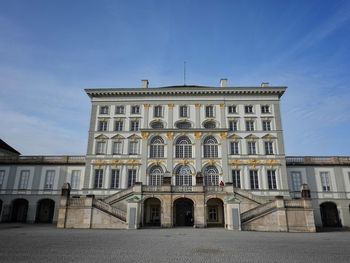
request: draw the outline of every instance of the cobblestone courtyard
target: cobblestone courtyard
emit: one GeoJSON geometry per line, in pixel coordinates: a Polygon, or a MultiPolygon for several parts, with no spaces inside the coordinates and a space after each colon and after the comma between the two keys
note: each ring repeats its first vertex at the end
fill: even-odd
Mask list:
{"type": "Polygon", "coordinates": [[[328,232],[307,234],[295,233],[234,232],[218,228],[206,229],[181,228],[165,229],[119,230],[82,230],[58,229],[50,225],[36,225],[0,224],[0,259],[1,263],[10,262],[306,262],[349,262],[350,254],[350,232],[328,232]]]}

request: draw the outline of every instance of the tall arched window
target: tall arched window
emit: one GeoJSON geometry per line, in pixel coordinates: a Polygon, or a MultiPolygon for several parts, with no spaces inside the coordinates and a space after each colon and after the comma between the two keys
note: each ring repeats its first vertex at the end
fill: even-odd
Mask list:
{"type": "Polygon", "coordinates": [[[187,165],[180,165],[176,170],[176,185],[179,186],[192,186],[192,175],[190,167],[187,165]]]}
{"type": "Polygon", "coordinates": [[[206,186],[213,186],[211,185],[217,186],[219,183],[219,173],[218,169],[214,166],[207,166],[204,171],[204,175],[205,183],[206,186]]]}
{"type": "Polygon", "coordinates": [[[155,136],[157,137],[153,137],[150,142],[150,158],[163,158],[164,156],[164,139],[159,136],[155,136]]]}
{"type": "Polygon", "coordinates": [[[162,185],[163,179],[163,169],[159,166],[154,166],[150,169],[149,180],[149,184],[154,186],[161,185],[162,185]]]}
{"type": "Polygon", "coordinates": [[[212,136],[209,136],[205,138],[203,145],[204,158],[217,158],[218,156],[218,143],[216,139],[212,136]]]}
{"type": "Polygon", "coordinates": [[[192,145],[191,141],[188,137],[184,136],[182,136],[176,140],[176,142],[175,147],[176,145],[175,153],[175,157],[178,158],[192,158],[192,145]]]}

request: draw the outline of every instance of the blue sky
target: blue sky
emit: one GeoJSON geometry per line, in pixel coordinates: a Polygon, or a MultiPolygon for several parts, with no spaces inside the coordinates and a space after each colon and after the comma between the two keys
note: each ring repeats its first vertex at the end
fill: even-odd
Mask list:
{"type": "Polygon", "coordinates": [[[167,1],[163,0],[151,1],[77,1],[0,0],[0,137],[24,154],[86,154],[90,107],[90,101],[82,89],[90,87],[140,87],[140,79],[149,79],[152,87],[183,84],[183,61],[187,61],[187,84],[217,86],[220,78],[229,78],[229,84],[234,86],[257,85],[266,80],[272,85],[289,87],[282,100],[282,113],[286,154],[291,155],[350,155],[350,1],[299,1],[213,1],[167,1]]]}

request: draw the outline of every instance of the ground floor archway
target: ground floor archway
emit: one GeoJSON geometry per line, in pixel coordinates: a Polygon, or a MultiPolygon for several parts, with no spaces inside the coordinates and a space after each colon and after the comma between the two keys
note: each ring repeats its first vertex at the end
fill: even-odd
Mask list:
{"type": "Polygon", "coordinates": [[[145,200],[144,205],[144,216],[143,220],[144,226],[161,226],[161,201],[157,198],[152,197],[145,200]]]}
{"type": "Polygon", "coordinates": [[[340,221],[338,209],[336,204],[332,202],[325,202],[320,205],[320,209],[323,227],[341,227],[341,223],[340,221]]]}
{"type": "Polygon", "coordinates": [[[173,216],[174,214],[173,220],[174,226],[193,226],[194,224],[194,204],[192,200],[187,198],[179,198],[174,201],[173,210],[173,216]]]}
{"type": "Polygon", "coordinates": [[[212,198],[207,201],[207,212],[206,216],[207,220],[207,226],[210,227],[224,227],[225,223],[224,216],[224,205],[222,200],[218,198],[212,198]]]}
{"type": "Polygon", "coordinates": [[[11,221],[14,222],[26,222],[28,209],[28,202],[26,199],[20,198],[21,199],[16,199],[12,202],[12,206],[11,221]]]}
{"type": "Polygon", "coordinates": [[[55,203],[53,200],[49,199],[43,199],[38,202],[37,207],[36,218],[35,222],[38,223],[52,223],[53,219],[54,211],[55,207],[55,203]]]}
{"type": "Polygon", "coordinates": [[[0,198],[0,223],[1,221],[1,215],[3,203],[3,202],[0,198]]]}

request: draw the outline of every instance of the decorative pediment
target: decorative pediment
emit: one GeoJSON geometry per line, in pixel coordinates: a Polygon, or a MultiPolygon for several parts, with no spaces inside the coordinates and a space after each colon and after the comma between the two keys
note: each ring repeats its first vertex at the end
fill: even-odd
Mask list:
{"type": "Polygon", "coordinates": [[[263,136],[262,139],[267,140],[277,139],[276,138],[276,137],[270,134],[267,134],[263,136]]]}
{"type": "Polygon", "coordinates": [[[102,134],[99,135],[94,138],[97,139],[104,140],[109,139],[106,135],[102,134]]]}
{"type": "Polygon", "coordinates": [[[126,138],[130,139],[137,140],[142,138],[140,136],[136,134],[133,134],[128,137],[126,138]]]}
{"type": "Polygon", "coordinates": [[[121,134],[117,134],[112,137],[110,138],[116,140],[120,140],[125,139],[121,134]]]}
{"type": "Polygon", "coordinates": [[[233,134],[227,137],[229,138],[227,139],[238,140],[243,138],[241,137],[236,134],[233,134]]]}
{"type": "Polygon", "coordinates": [[[244,138],[250,140],[255,140],[260,139],[258,137],[252,134],[250,134],[244,138]]]}

